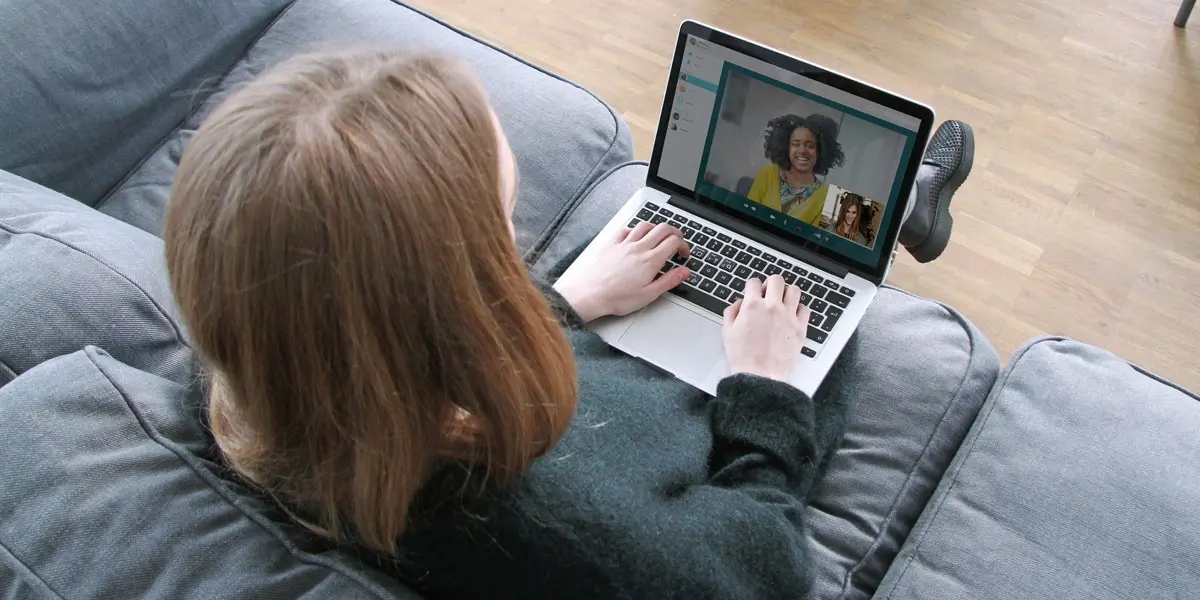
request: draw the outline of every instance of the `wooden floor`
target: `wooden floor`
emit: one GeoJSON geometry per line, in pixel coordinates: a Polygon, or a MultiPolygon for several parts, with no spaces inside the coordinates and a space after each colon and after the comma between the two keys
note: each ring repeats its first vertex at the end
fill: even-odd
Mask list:
{"type": "Polygon", "coordinates": [[[930,103],[942,118],[965,119],[976,128],[977,150],[974,172],[955,199],[953,244],[937,262],[920,266],[906,256],[895,266],[890,283],[955,306],[980,327],[1005,359],[1032,335],[1063,334],[1100,346],[1200,392],[1200,14],[1186,32],[1171,27],[1179,0],[773,0],[416,0],[415,4],[588,87],[617,109],[632,127],[639,158],[648,158],[676,29],[682,18],[699,19],[930,103]]]}

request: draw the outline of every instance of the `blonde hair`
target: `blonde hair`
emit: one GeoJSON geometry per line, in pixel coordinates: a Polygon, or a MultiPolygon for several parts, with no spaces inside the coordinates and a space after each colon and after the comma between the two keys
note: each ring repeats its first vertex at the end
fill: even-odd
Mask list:
{"type": "Polygon", "coordinates": [[[512,241],[500,195],[499,141],[491,112],[481,88],[462,65],[437,56],[406,56],[393,52],[357,51],[308,55],[284,63],[227,99],[196,132],[180,164],[163,228],[171,282],[197,352],[216,375],[208,414],[221,454],[236,471],[311,519],[303,523],[318,533],[394,555],[414,497],[440,460],[462,461],[484,470],[493,483],[521,472],[556,443],[571,422],[578,389],[571,350],[546,301],[533,284],[512,241]]]}

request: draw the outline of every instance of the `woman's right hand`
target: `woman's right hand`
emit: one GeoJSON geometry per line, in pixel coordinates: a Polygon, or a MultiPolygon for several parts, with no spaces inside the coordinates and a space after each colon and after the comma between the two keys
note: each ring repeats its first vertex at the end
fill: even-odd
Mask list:
{"type": "Polygon", "coordinates": [[[743,298],[726,309],[723,335],[726,354],[733,374],[746,373],[787,382],[805,344],[810,310],[800,302],[802,292],[799,287],[787,284],[779,274],[771,276],[763,283],[756,279],[747,280],[743,298]]]}

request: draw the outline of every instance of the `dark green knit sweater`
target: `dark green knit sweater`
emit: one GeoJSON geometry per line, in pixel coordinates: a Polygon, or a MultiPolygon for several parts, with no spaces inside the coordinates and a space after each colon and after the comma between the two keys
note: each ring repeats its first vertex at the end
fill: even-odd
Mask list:
{"type": "Polygon", "coordinates": [[[648,598],[804,598],[813,578],[804,525],[805,504],[844,431],[848,403],[833,384],[823,387],[815,403],[790,385],[747,375],[730,376],[720,384],[715,398],[614,350],[583,327],[578,317],[555,292],[547,291],[567,330],[577,358],[580,394],[575,422],[556,447],[526,473],[502,488],[461,500],[463,469],[448,465],[424,490],[401,544],[405,559],[389,567],[429,598],[648,598]]]}

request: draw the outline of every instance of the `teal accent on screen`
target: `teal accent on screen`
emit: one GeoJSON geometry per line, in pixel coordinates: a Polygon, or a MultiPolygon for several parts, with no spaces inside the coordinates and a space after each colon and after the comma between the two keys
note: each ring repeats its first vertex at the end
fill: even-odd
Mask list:
{"type": "Polygon", "coordinates": [[[697,87],[713,93],[718,93],[718,85],[699,78],[689,74],[681,74],[681,82],[689,85],[693,85],[697,87]]]}
{"type": "Polygon", "coordinates": [[[879,238],[887,231],[898,202],[900,189],[906,167],[910,160],[916,136],[915,132],[815,94],[807,92],[740,66],[726,62],[722,71],[695,187],[697,195],[709,198],[772,226],[779,227],[791,234],[798,234],[870,269],[877,265],[883,248],[879,238]],[[737,193],[704,181],[714,136],[729,74],[734,71],[882,127],[904,135],[905,143],[876,237],[874,248],[868,249],[825,230],[760,205],[737,193]],[[747,202],[758,207],[758,210],[748,210],[742,205],[747,202]]]}

